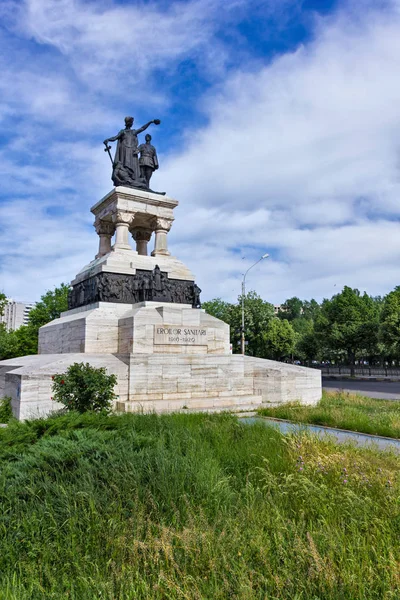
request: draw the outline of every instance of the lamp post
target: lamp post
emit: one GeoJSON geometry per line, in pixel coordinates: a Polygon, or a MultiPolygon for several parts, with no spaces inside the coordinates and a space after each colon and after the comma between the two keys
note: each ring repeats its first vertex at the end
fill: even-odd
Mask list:
{"type": "Polygon", "coordinates": [[[251,269],[264,259],[269,257],[269,253],[265,253],[262,257],[247,269],[243,276],[242,285],[242,315],[241,338],[241,351],[242,355],[245,355],[245,328],[244,309],[245,287],[245,282],[247,274],[251,269]]]}

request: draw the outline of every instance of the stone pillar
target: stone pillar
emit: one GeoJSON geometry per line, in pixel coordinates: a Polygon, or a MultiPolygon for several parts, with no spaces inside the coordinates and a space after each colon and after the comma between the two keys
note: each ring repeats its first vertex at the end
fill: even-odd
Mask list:
{"type": "Polygon", "coordinates": [[[96,259],[101,257],[107,254],[111,251],[111,239],[113,235],[115,230],[115,226],[112,222],[100,220],[96,220],[94,224],[96,231],[99,236],[99,249],[98,253],[95,257],[96,259]]]}
{"type": "Polygon", "coordinates": [[[139,255],[147,256],[148,254],[147,245],[150,240],[152,232],[151,230],[142,228],[136,228],[130,230],[133,237],[136,243],[136,249],[139,255]]]}
{"type": "Polygon", "coordinates": [[[132,213],[122,211],[118,211],[112,215],[113,222],[115,223],[116,233],[115,242],[112,249],[114,250],[128,250],[133,251],[129,243],[129,229],[132,223],[134,218],[134,214],[132,213]]]}
{"type": "Polygon", "coordinates": [[[155,245],[154,249],[151,254],[153,256],[163,255],[168,256],[171,254],[168,250],[167,235],[171,227],[173,219],[161,218],[156,218],[155,231],[155,245]]]}

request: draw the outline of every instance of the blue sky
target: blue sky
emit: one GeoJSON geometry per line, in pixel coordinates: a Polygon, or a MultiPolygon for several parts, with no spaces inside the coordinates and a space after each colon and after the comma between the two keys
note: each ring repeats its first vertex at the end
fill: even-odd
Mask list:
{"type": "Polygon", "coordinates": [[[111,189],[109,157],[103,152],[102,140],[121,129],[126,114],[132,114],[138,124],[160,117],[162,125],[151,130],[161,165],[153,180],[154,187],[165,191],[180,202],[170,237],[170,249],[195,272],[205,300],[218,296],[233,301],[240,292],[241,273],[266,251],[272,255],[253,270],[247,284],[271,302],[278,303],[293,295],[323,299],[347,284],[375,294],[384,294],[400,283],[400,200],[400,0],[192,0],[162,1],[2,0],[0,7],[0,176],[0,290],[17,299],[36,300],[47,290],[70,279],[97,254],[97,240],[89,208],[111,189]]]}

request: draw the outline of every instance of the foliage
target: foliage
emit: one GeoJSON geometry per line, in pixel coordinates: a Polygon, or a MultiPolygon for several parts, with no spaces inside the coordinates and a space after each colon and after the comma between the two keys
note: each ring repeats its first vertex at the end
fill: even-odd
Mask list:
{"type": "Polygon", "coordinates": [[[345,286],[342,292],[333,296],[331,300],[325,299],[322,304],[316,323],[316,331],[322,344],[324,345],[326,350],[331,349],[339,354],[345,355],[349,364],[354,366],[357,354],[363,353],[370,357],[377,353],[379,322],[379,308],[372,297],[365,293],[361,295],[359,290],[345,286]]]}
{"type": "Polygon", "coordinates": [[[274,408],[259,409],[261,415],[289,420],[295,422],[316,424],[388,437],[400,438],[400,403],[386,400],[378,400],[342,392],[335,394],[324,392],[322,399],[317,406],[307,406],[296,404],[287,404],[274,408]]]}
{"type": "Polygon", "coordinates": [[[398,358],[400,357],[400,286],[398,286],[386,296],[383,302],[382,309],[380,327],[380,338],[386,347],[387,354],[392,355],[398,358]]]}
{"type": "Polygon", "coordinates": [[[284,360],[291,357],[294,351],[297,339],[297,335],[291,324],[287,319],[282,320],[278,318],[273,318],[267,325],[263,333],[264,349],[263,353],[265,358],[270,358],[276,360],[284,360]]]}
{"type": "MultiPolygon", "coordinates": [[[[249,291],[244,298],[245,328],[245,338],[248,343],[246,347],[246,353],[252,356],[264,357],[264,345],[263,334],[269,322],[274,316],[274,310],[273,305],[265,301],[253,291],[249,291]]],[[[209,314],[226,322],[230,325],[230,336],[234,352],[240,352],[240,346],[242,319],[242,297],[239,295],[237,304],[230,304],[218,298],[211,301],[203,303],[203,307],[209,314]]]]}
{"type": "Polygon", "coordinates": [[[4,309],[7,303],[7,298],[5,294],[1,292],[0,293],[0,317],[3,316],[4,313],[4,309]]]}
{"type": "Polygon", "coordinates": [[[60,286],[46,292],[41,298],[41,299],[29,313],[29,324],[38,331],[40,327],[53,320],[60,317],[60,314],[68,309],[68,296],[69,286],[63,283],[60,286]]]}
{"type": "Polygon", "coordinates": [[[301,316],[303,308],[303,302],[297,297],[293,297],[286,300],[282,307],[278,312],[278,317],[290,321],[297,319],[301,316]]]}
{"type": "Polygon", "coordinates": [[[3,360],[20,356],[23,356],[37,353],[37,331],[32,329],[30,325],[22,326],[14,331],[7,331],[4,326],[0,326],[0,360],[3,360]]]}
{"type": "Polygon", "coordinates": [[[118,381],[114,374],[107,375],[105,367],[97,368],[93,367],[88,363],[74,363],[68,367],[66,373],[53,375],[53,400],[61,403],[70,411],[77,411],[81,413],[88,411],[109,411],[115,398],[114,387],[118,381]]]}
{"type": "Polygon", "coordinates": [[[294,352],[294,356],[304,362],[310,365],[313,360],[321,358],[321,346],[320,341],[315,332],[314,320],[306,317],[302,317],[292,321],[292,325],[297,335],[296,344],[294,352]]]}
{"type": "Polygon", "coordinates": [[[0,326],[0,360],[33,354],[37,354],[38,350],[38,336],[39,328],[50,321],[59,317],[62,312],[67,310],[67,298],[69,287],[62,283],[59,287],[47,292],[41,297],[41,301],[29,312],[28,325],[21,327],[14,331],[6,331],[4,327],[0,326]]]}
{"type": "Polygon", "coordinates": [[[400,559],[399,456],[362,450],[303,435],[282,437],[275,429],[258,424],[245,426],[232,416],[194,414],[105,416],[93,413],[69,413],[63,416],[16,424],[0,430],[0,494],[2,505],[0,513],[0,590],[6,600],[38,600],[42,598],[90,599],[94,598],[177,599],[249,600],[276,599],[373,600],[400,597],[398,566],[400,559]]]}
{"type": "Polygon", "coordinates": [[[7,424],[13,417],[13,415],[11,403],[11,397],[6,396],[0,399],[0,423],[3,424],[7,424]]]}
{"type": "Polygon", "coordinates": [[[0,360],[4,360],[18,356],[18,341],[14,331],[7,332],[4,324],[0,324],[0,360]]]}
{"type": "Polygon", "coordinates": [[[232,318],[232,311],[235,306],[219,298],[215,298],[214,300],[208,301],[202,303],[202,307],[208,314],[229,324],[232,318]]]}

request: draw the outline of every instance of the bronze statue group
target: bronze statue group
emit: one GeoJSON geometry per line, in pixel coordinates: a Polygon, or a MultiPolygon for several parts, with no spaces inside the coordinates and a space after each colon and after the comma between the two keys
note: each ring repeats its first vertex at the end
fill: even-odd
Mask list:
{"type": "Polygon", "coordinates": [[[122,129],[117,135],[104,140],[105,149],[109,154],[113,164],[112,179],[115,186],[126,186],[151,191],[149,186],[151,177],[154,171],[159,168],[157,153],[155,147],[150,143],[152,138],[150,134],[146,134],[144,144],[139,144],[137,135],[144,131],[152,124],[160,125],[160,119],[155,119],[147,123],[138,129],[131,129],[135,118],[131,117],[125,117],[125,129],[122,129]],[[113,160],[110,152],[111,148],[107,143],[117,141],[117,147],[113,160]]]}

